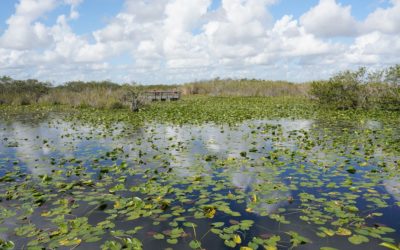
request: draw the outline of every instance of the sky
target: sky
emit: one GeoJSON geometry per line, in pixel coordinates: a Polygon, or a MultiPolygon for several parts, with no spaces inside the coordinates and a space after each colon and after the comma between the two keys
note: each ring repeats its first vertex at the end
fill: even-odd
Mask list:
{"type": "Polygon", "coordinates": [[[6,75],[18,79],[32,78],[50,82],[56,85],[75,80],[109,80],[120,83],[169,84],[188,82],[216,78],[250,78],[302,82],[328,78],[339,71],[366,66],[372,69],[379,69],[400,63],[400,0],[0,0],[0,75],[6,75]]]}

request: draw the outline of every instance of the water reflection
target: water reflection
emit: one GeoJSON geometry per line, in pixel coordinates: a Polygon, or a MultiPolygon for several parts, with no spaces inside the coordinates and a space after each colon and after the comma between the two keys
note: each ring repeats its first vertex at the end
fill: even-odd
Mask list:
{"type": "Polygon", "coordinates": [[[394,178],[389,180],[385,180],[384,179],[383,184],[387,192],[392,195],[392,197],[396,200],[400,202],[400,177],[396,177],[394,178]]]}
{"type": "MultiPolygon", "coordinates": [[[[288,199],[292,194],[288,191],[274,190],[267,193],[261,192],[257,192],[257,186],[260,185],[265,184],[265,181],[257,177],[256,173],[249,172],[245,173],[243,168],[241,172],[235,172],[232,176],[232,181],[233,185],[243,190],[247,193],[254,193],[257,195],[257,199],[261,201],[261,202],[257,202],[255,206],[252,206],[252,212],[259,215],[262,214],[271,214],[277,211],[281,207],[285,207],[288,203],[288,199]],[[261,200],[266,200],[275,201],[270,203],[264,202],[261,200]]],[[[273,181],[277,181],[280,179],[276,176],[273,181]]]]}
{"type": "MultiPolygon", "coordinates": [[[[130,167],[155,170],[165,166],[171,169],[176,178],[188,179],[194,176],[203,175],[211,178],[223,178],[227,189],[240,189],[247,195],[242,207],[252,205],[252,220],[264,220],[260,215],[277,213],[281,207],[289,207],[289,198],[296,195],[296,191],[291,191],[287,188],[267,189],[268,185],[285,185],[287,176],[283,176],[283,171],[273,170],[302,164],[314,167],[315,161],[323,166],[328,167],[350,162],[349,157],[357,164],[357,157],[349,153],[347,147],[354,146],[343,143],[341,136],[344,132],[337,128],[329,130],[325,122],[316,120],[292,120],[288,119],[247,121],[236,127],[209,124],[176,126],[171,124],[148,123],[143,128],[129,129],[130,133],[124,134],[127,130],[125,124],[120,124],[109,131],[105,128],[95,127],[86,124],[74,123],[53,117],[36,123],[14,121],[0,124],[0,135],[2,140],[0,144],[0,175],[13,168],[15,162],[29,173],[35,176],[49,174],[55,169],[70,164],[83,165],[89,169],[95,165],[108,166],[126,161],[130,167]],[[232,167],[228,164],[219,169],[214,168],[218,161],[227,161],[232,159],[232,167]],[[281,152],[281,161],[271,158],[271,152],[281,152]],[[308,147],[308,138],[312,138],[314,143],[320,138],[321,143],[308,147]],[[250,194],[256,194],[259,202],[251,204],[250,194]],[[332,141],[344,146],[340,148],[332,147],[332,141]],[[78,159],[63,165],[61,161],[70,159],[78,159]],[[272,165],[262,166],[262,161],[266,161],[272,165]],[[297,159],[296,165],[289,160],[297,159]]],[[[300,176],[298,184],[303,191],[309,188],[318,196],[321,189],[311,185],[319,181],[323,184],[334,181],[332,176],[327,175],[323,181],[319,180],[317,175],[305,177],[307,168],[304,173],[297,172],[292,174],[300,176]],[[305,179],[309,183],[300,183],[305,179]]],[[[386,191],[400,202],[400,178],[393,178],[382,181],[386,191]]],[[[379,161],[392,163],[400,157],[394,156],[387,157],[382,147],[373,147],[369,153],[379,161]]],[[[351,128],[354,129],[383,129],[383,125],[379,122],[371,120],[351,128]]],[[[301,232],[303,226],[311,226],[295,218],[290,218],[294,225],[281,226],[286,230],[296,230],[301,232]]],[[[367,139],[351,134],[357,143],[364,145],[367,139]]],[[[198,225],[204,225],[198,230],[207,232],[207,221],[201,221],[198,225]]],[[[310,229],[303,234],[311,238],[315,237],[315,232],[310,229]]],[[[12,222],[5,220],[1,226],[13,227],[12,222]]],[[[160,228],[165,231],[170,228],[168,224],[161,224],[160,228]]],[[[87,211],[93,207],[82,207],[77,211],[87,211]]],[[[317,238],[313,241],[324,246],[322,240],[317,238]]],[[[127,180],[126,184],[133,184],[137,180],[127,180]]],[[[223,244],[219,240],[212,238],[215,244],[223,244]]],[[[8,234],[0,234],[0,238],[8,238],[8,234]]],[[[344,170],[339,174],[344,175],[350,175],[344,170]]],[[[313,172],[319,174],[320,168],[313,172]]],[[[150,240],[144,236],[145,242],[150,240]]],[[[370,164],[374,163],[371,159],[370,164]]]]}

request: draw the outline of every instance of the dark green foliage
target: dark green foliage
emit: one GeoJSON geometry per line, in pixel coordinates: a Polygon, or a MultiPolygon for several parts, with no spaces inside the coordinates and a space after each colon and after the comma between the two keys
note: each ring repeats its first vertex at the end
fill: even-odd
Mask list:
{"type": "Polygon", "coordinates": [[[388,84],[394,85],[398,87],[400,86],[400,64],[393,66],[388,68],[385,72],[385,78],[388,84]]]}
{"type": "Polygon", "coordinates": [[[0,104],[11,104],[28,105],[33,103],[37,103],[41,97],[45,95],[49,92],[51,85],[48,83],[38,82],[40,81],[32,79],[24,80],[15,80],[6,76],[0,77],[0,104]]]}
{"type": "Polygon", "coordinates": [[[400,78],[400,64],[382,71],[368,72],[366,68],[360,68],[356,71],[343,71],[332,77],[327,81],[312,82],[311,87],[310,94],[322,104],[333,106],[339,109],[370,108],[400,109],[400,86],[399,82],[400,78]]]}
{"type": "Polygon", "coordinates": [[[113,102],[110,106],[111,109],[120,109],[124,108],[124,105],[120,102],[116,101],[118,102],[113,102]]]}
{"type": "Polygon", "coordinates": [[[400,64],[389,68],[385,71],[385,79],[388,85],[387,90],[383,92],[381,104],[387,108],[390,109],[399,110],[400,108],[400,64]]]}
{"type": "Polygon", "coordinates": [[[68,82],[63,85],[56,87],[57,88],[63,89],[76,92],[80,92],[89,89],[109,89],[113,90],[116,89],[121,88],[121,85],[119,85],[110,81],[102,81],[98,82],[94,81],[87,82],[79,81],[71,81],[73,82],[68,82]]]}
{"type": "Polygon", "coordinates": [[[312,83],[311,92],[312,95],[317,98],[320,103],[325,104],[333,105],[340,109],[355,108],[359,107],[366,100],[363,100],[367,97],[361,95],[363,87],[362,85],[365,83],[366,68],[361,68],[356,72],[348,71],[341,72],[336,75],[327,81],[321,82],[316,82],[312,83]]]}

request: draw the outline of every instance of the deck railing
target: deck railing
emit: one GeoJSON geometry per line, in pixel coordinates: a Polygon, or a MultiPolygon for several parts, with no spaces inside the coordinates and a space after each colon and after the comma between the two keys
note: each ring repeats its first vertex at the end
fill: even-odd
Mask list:
{"type": "Polygon", "coordinates": [[[178,91],[146,91],[148,92],[144,92],[143,95],[146,99],[153,101],[175,101],[180,99],[181,95],[182,94],[178,91]]]}

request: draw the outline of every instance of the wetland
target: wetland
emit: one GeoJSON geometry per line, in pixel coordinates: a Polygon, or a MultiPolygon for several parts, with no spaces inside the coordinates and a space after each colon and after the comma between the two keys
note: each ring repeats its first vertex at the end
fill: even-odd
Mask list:
{"type": "Polygon", "coordinates": [[[373,110],[335,110],[325,109],[305,99],[256,97],[191,97],[175,102],[153,104],[137,113],[121,110],[35,106],[0,106],[0,249],[275,249],[399,249],[400,236],[400,114],[395,111],[373,110]]]}

